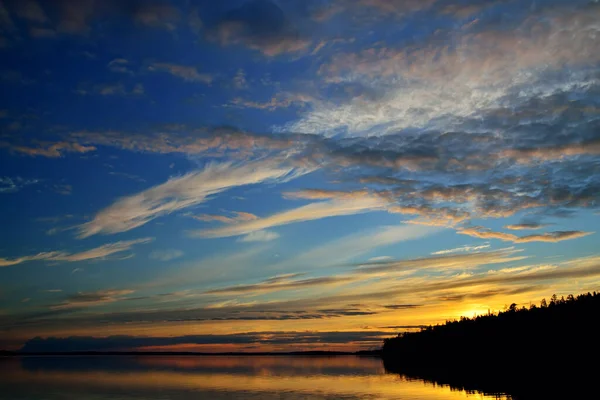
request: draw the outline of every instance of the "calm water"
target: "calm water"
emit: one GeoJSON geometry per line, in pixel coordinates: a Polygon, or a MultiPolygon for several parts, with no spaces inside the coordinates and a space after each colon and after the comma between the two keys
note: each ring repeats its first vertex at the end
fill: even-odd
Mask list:
{"type": "Polygon", "coordinates": [[[498,398],[452,390],[446,387],[387,373],[379,359],[349,356],[329,357],[286,357],[282,356],[244,357],[217,356],[213,357],[136,357],[114,356],[110,357],[27,357],[15,359],[0,359],[0,398],[16,400],[29,399],[75,399],[79,400],[174,399],[180,400],[195,399],[401,399],[481,399],[498,398]]]}

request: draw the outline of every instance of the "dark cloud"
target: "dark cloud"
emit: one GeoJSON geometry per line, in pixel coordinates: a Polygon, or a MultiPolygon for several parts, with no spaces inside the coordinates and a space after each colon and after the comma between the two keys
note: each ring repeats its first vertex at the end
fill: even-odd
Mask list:
{"type": "Polygon", "coordinates": [[[40,3],[34,0],[20,0],[13,3],[14,11],[18,16],[32,22],[43,23],[47,22],[48,18],[43,8],[40,3]]]}
{"type": "Polygon", "coordinates": [[[505,228],[511,230],[535,230],[544,228],[550,226],[550,224],[546,224],[535,222],[521,222],[523,223],[506,225],[505,228]]]}
{"type": "Polygon", "coordinates": [[[233,45],[240,44],[252,49],[257,50],[268,56],[275,56],[287,53],[295,53],[307,50],[311,41],[301,35],[292,22],[278,5],[269,0],[251,0],[225,14],[210,31],[210,37],[216,40],[223,45],[233,45]]]}
{"type": "Polygon", "coordinates": [[[409,309],[421,307],[423,305],[405,304],[394,304],[390,305],[384,305],[383,307],[387,309],[397,310],[402,309],[409,309]]]}
{"type": "Polygon", "coordinates": [[[315,311],[258,311],[253,311],[249,312],[245,315],[221,317],[215,317],[210,320],[215,321],[229,321],[233,320],[254,321],[266,321],[277,320],[281,321],[286,320],[302,320],[323,319],[350,316],[362,316],[378,314],[378,311],[364,310],[353,308],[348,308],[344,309],[319,309],[315,311]]]}
{"type": "Polygon", "coordinates": [[[101,290],[103,291],[89,292],[81,292],[67,296],[62,303],[51,306],[51,309],[56,310],[74,308],[79,308],[100,305],[117,301],[122,300],[125,296],[134,292],[133,290],[101,290]]]}
{"type": "Polygon", "coordinates": [[[372,261],[361,263],[354,271],[359,274],[376,274],[385,272],[402,271],[414,269],[450,269],[454,268],[469,269],[484,265],[505,263],[513,260],[517,257],[519,251],[512,248],[493,251],[440,255],[412,259],[398,260],[393,259],[389,260],[372,261]]]}
{"type": "Polygon", "coordinates": [[[189,82],[198,82],[208,84],[212,82],[214,78],[211,74],[198,72],[197,68],[193,66],[173,64],[171,63],[152,63],[148,68],[148,70],[153,71],[161,71],[166,72],[174,76],[189,82]]]}
{"type": "Polygon", "coordinates": [[[452,301],[452,302],[468,300],[468,299],[479,300],[501,295],[504,296],[514,295],[545,290],[548,286],[546,285],[533,285],[529,286],[525,286],[514,288],[501,288],[469,293],[449,293],[437,297],[438,300],[445,301],[452,301]]]}
{"type": "Polygon", "coordinates": [[[471,287],[486,284],[510,284],[530,282],[540,282],[567,279],[585,278],[600,275],[600,265],[584,265],[584,266],[565,268],[552,268],[528,271],[522,273],[508,274],[492,274],[488,276],[477,276],[470,279],[437,283],[433,283],[423,288],[423,291],[445,290],[471,287]]]}
{"type": "Polygon", "coordinates": [[[57,26],[57,30],[62,33],[73,34],[79,34],[84,35],[89,33],[91,29],[91,21],[96,10],[95,4],[95,0],[59,0],[56,3],[60,13],[60,18],[57,26]]]}
{"type": "Polygon", "coordinates": [[[419,329],[424,328],[427,326],[425,325],[395,325],[391,326],[387,326],[377,327],[380,329],[419,329]]]}
{"type": "Polygon", "coordinates": [[[307,288],[317,286],[345,283],[351,282],[354,278],[347,276],[329,276],[327,277],[323,277],[303,279],[290,279],[290,277],[280,278],[276,277],[256,284],[232,286],[206,291],[205,294],[222,295],[227,295],[249,293],[254,294],[258,293],[283,290],[307,288]]]}
{"type": "Polygon", "coordinates": [[[575,239],[587,236],[592,234],[595,232],[575,231],[557,231],[540,234],[535,234],[523,236],[518,236],[510,233],[498,232],[479,226],[474,226],[472,227],[466,227],[458,229],[458,233],[484,239],[498,239],[503,241],[507,241],[515,243],[542,242],[556,243],[562,241],[575,239]]]}
{"type": "Polygon", "coordinates": [[[20,351],[29,352],[57,352],[130,350],[144,347],[189,344],[207,345],[230,344],[292,345],[317,343],[365,343],[381,341],[389,333],[378,331],[360,331],[356,332],[257,332],[226,335],[195,335],[168,337],[141,337],[127,336],[87,337],[77,336],[62,338],[51,337],[47,338],[36,337],[26,342],[20,351]]]}
{"type": "Polygon", "coordinates": [[[163,29],[171,31],[175,30],[181,18],[180,10],[168,4],[146,2],[139,2],[133,12],[133,18],[136,23],[144,26],[163,29]]]}

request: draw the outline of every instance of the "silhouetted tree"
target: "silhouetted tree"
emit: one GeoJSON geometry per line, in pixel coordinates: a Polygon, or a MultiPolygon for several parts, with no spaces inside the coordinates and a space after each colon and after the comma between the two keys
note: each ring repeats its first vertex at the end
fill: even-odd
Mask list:
{"type": "MultiPolygon", "coordinates": [[[[585,374],[597,370],[586,366],[600,359],[600,342],[598,338],[598,317],[600,313],[600,294],[587,293],[576,296],[570,295],[565,298],[552,295],[549,306],[544,298],[537,308],[533,303],[528,309],[513,303],[502,312],[476,316],[472,318],[460,317],[458,321],[448,321],[442,325],[430,326],[418,332],[406,332],[385,340],[381,353],[387,370],[411,371],[438,377],[468,376],[477,383],[494,379],[517,390],[549,387],[553,390],[560,385],[569,386],[571,390],[588,382],[595,382],[597,378],[585,374]],[[547,368],[553,365],[569,366],[567,368],[547,368]]],[[[556,398],[552,391],[549,396],[540,396],[535,391],[522,398],[556,398]]]]}

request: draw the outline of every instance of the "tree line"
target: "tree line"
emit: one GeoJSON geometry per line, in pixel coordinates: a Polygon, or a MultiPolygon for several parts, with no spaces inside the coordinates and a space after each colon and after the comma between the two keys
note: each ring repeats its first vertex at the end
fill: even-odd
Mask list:
{"type": "Polygon", "coordinates": [[[600,293],[590,292],[576,296],[570,295],[566,297],[554,295],[549,300],[543,299],[539,305],[532,304],[528,307],[519,307],[514,303],[506,307],[504,311],[449,321],[444,324],[426,327],[416,332],[406,332],[385,340],[381,351],[385,367],[390,371],[430,378],[437,381],[464,382],[486,387],[492,391],[511,391],[522,394],[521,398],[537,398],[544,390],[554,394],[560,391],[579,389],[595,381],[590,373],[597,370],[600,352],[600,293]]]}

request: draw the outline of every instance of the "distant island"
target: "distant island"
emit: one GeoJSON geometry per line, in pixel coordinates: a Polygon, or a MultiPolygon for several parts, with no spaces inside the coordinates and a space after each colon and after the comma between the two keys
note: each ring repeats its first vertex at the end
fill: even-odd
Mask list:
{"type": "Polygon", "coordinates": [[[593,292],[565,298],[554,295],[547,302],[544,298],[539,306],[533,304],[528,308],[519,308],[513,303],[503,312],[477,316],[472,318],[462,317],[457,321],[449,321],[442,325],[429,326],[418,332],[406,332],[385,340],[381,353],[386,370],[450,385],[458,389],[477,390],[489,393],[510,393],[516,399],[569,398],[575,393],[597,393],[597,375],[600,351],[600,293],[593,292]]]}
{"type": "Polygon", "coordinates": [[[364,350],[353,352],[331,351],[304,351],[282,352],[189,352],[155,351],[54,351],[50,352],[32,351],[12,351],[0,350],[0,356],[330,356],[328,357],[350,355],[361,356],[380,356],[380,350],[364,350]]]}

